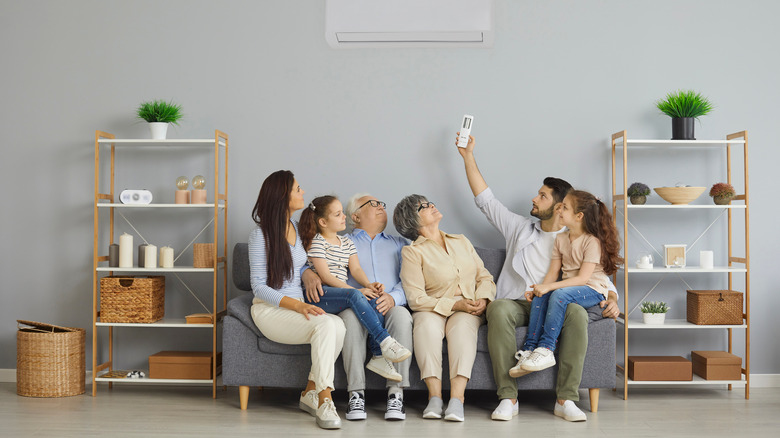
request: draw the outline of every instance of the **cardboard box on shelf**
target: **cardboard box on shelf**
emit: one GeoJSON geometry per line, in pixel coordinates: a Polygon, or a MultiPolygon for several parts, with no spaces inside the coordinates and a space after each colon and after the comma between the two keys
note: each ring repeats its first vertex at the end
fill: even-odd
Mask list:
{"type": "Polygon", "coordinates": [[[693,372],[697,375],[707,380],[740,380],[742,375],[741,370],[742,360],[740,357],[724,351],[692,351],[691,354],[693,365],[693,372]]]}
{"type": "Polygon", "coordinates": [[[631,380],[636,381],[687,381],[692,380],[692,362],[680,356],[628,356],[628,375],[631,380]]]}
{"type": "MultiPolygon", "coordinates": [[[[150,356],[149,357],[149,378],[156,379],[191,379],[206,380],[211,379],[212,361],[212,355],[210,351],[162,351],[150,356]]],[[[221,360],[221,353],[217,353],[217,366],[221,360]]]]}

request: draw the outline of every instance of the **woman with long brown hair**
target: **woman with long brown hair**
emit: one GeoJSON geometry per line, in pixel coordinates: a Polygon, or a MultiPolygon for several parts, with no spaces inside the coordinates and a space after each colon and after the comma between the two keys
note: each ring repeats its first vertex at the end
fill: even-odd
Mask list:
{"type": "Polygon", "coordinates": [[[301,285],[301,269],[306,262],[307,256],[298,232],[298,224],[291,219],[294,212],[304,207],[303,191],[291,171],[281,170],[270,174],[262,184],[252,215],[257,226],[251,231],[248,244],[251,286],[255,296],[251,310],[253,320],[264,336],[275,342],[286,344],[310,344],[312,364],[307,385],[300,398],[299,407],[315,417],[318,426],[327,429],[340,428],[341,422],[332,400],[331,392],[334,388],[334,364],[342,349],[345,331],[345,326],[339,316],[327,314],[320,308],[304,302],[304,295],[301,285]]]}

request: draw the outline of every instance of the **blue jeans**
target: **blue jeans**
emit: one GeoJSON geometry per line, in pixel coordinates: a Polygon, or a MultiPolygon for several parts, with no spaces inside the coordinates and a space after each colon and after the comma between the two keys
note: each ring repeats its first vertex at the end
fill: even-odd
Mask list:
{"type": "Polygon", "coordinates": [[[555,351],[563,324],[567,306],[571,303],[576,303],[586,309],[598,304],[605,299],[603,295],[588,286],[574,286],[555,290],[540,297],[534,297],[532,302],[527,337],[521,350],[531,351],[538,347],[543,347],[555,351]]]}
{"type": "Polygon", "coordinates": [[[369,337],[369,349],[374,356],[381,356],[382,352],[379,344],[390,335],[384,327],[384,317],[380,312],[376,310],[376,299],[368,300],[358,289],[348,288],[340,288],[323,285],[324,294],[318,303],[310,302],[306,297],[306,302],[319,307],[329,314],[338,314],[347,308],[351,308],[359,321],[367,330],[369,337]]]}

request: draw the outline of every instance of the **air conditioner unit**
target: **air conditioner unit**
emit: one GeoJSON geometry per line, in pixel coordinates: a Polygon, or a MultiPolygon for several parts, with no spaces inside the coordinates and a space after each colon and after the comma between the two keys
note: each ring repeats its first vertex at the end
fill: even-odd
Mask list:
{"type": "Polygon", "coordinates": [[[326,41],[333,48],[400,47],[492,47],[494,38],[493,23],[493,0],[326,0],[326,41]]]}

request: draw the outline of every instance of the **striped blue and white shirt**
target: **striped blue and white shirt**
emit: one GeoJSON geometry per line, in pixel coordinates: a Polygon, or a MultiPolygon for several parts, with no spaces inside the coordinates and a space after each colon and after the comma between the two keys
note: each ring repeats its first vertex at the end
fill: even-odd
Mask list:
{"type": "MultiPolygon", "coordinates": [[[[339,245],[335,245],[327,242],[321,234],[317,233],[312,240],[308,253],[308,258],[323,258],[326,262],[330,273],[340,280],[346,282],[350,255],[357,254],[357,250],[349,236],[343,235],[337,236],[339,239],[339,245]]],[[[309,265],[314,272],[317,272],[313,264],[310,260],[309,265]]]]}
{"type": "Polygon", "coordinates": [[[303,300],[303,290],[301,284],[301,269],[306,262],[307,256],[299,236],[297,221],[291,221],[295,227],[296,235],[295,245],[290,245],[293,264],[293,270],[291,279],[285,281],[280,289],[274,289],[267,285],[267,258],[264,235],[261,228],[257,225],[250,233],[248,244],[250,271],[250,278],[252,290],[255,297],[278,307],[281,300],[284,296],[299,300],[303,300]]]}

